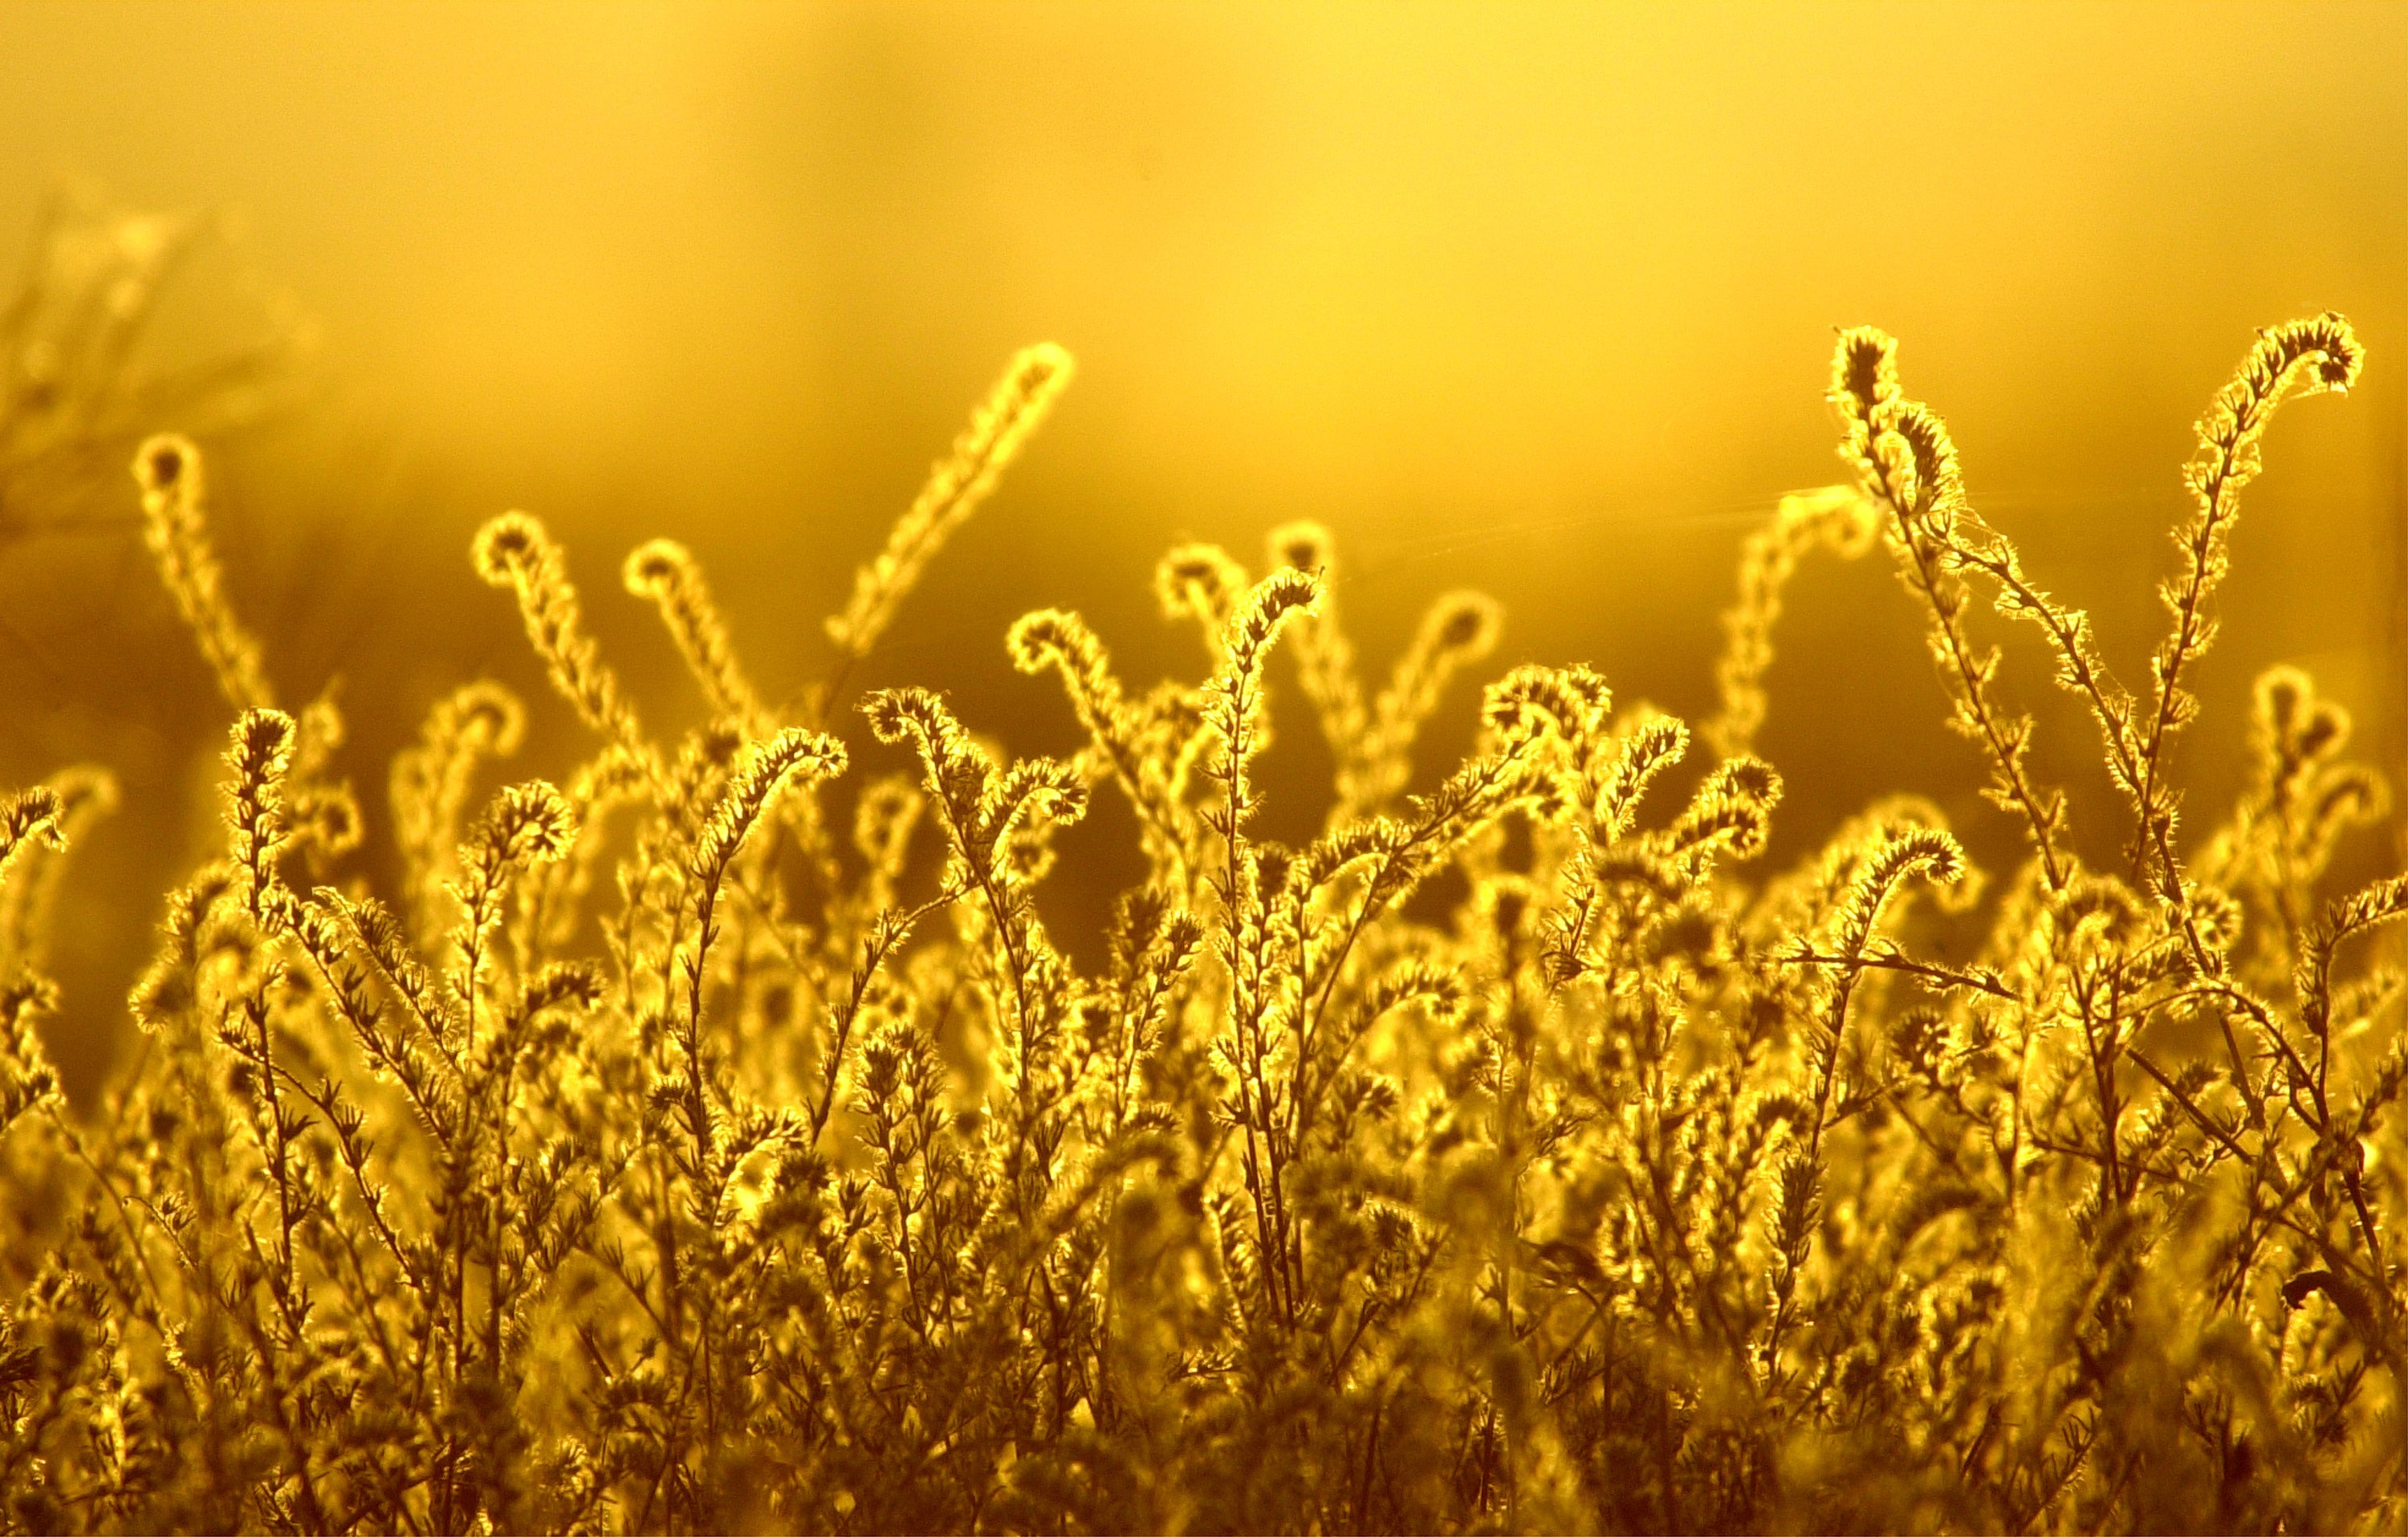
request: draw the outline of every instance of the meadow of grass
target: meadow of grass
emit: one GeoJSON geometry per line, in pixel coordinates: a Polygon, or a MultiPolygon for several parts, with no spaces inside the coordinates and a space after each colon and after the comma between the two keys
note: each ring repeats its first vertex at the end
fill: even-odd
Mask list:
{"type": "Polygon", "coordinates": [[[1478,594],[1442,595],[1392,667],[1366,667],[1335,609],[1329,530],[1281,527],[1255,567],[1206,544],[1170,550],[1154,575],[1163,613],[1201,639],[1196,674],[1140,687],[1076,612],[1031,611],[1004,639],[1015,668],[1057,678],[1084,743],[1066,757],[1021,756],[929,691],[848,686],[1071,375],[1059,348],[1021,352],[828,624],[827,672],[781,699],[748,674],[696,559],[666,539],[626,556],[624,587],[657,609],[710,711],[700,729],[658,733],[588,633],[568,552],[526,513],[494,518],[472,551],[593,743],[551,781],[510,772],[529,704],[482,679],[442,699],[372,797],[337,774],[344,713],[330,695],[293,695],[227,594],[197,447],[161,436],[134,463],[149,552],[225,697],[222,847],[164,898],[158,954],[129,1001],[142,1034],[95,1107],[70,1109],[42,1048],[49,918],[76,839],[113,795],[105,770],[71,767],[0,806],[0,1530],[2369,1530],[2408,1522],[2402,973],[2381,926],[2408,912],[2408,879],[2326,891],[2334,847],[2385,814],[2383,783],[2348,759],[2349,718],[2290,668],[2256,681],[2253,776],[2238,805],[2182,806],[2174,768],[2242,497],[2278,405],[2351,384],[2361,347],[2331,314],[2266,329],[2201,417],[2155,655],[2124,677],[1973,507],[1942,418],[1906,392],[1888,336],[1842,332],[1828,383],[1851,483],[1790,496],[1745,546],[1710,721],[1623,706],[1589,667],[1519,666],[1470,690],[1499,618],[1478,594]],[[1781,776],[1755,754],[1784,592],[1810,551],[1880,547],[1928,635],[1945,709],[2023,845],[2013,868],[1976,869],[1930,799],[1878,799],[1795,869],[1762,868],[1781,776]],[[1096,946],[1049,935],[1036,896],[1095,797],[1125,801],[1143,869],[1096,946]],[[2072,798],[2036,770],[2000,669],[2037,661],[2090,711],[2114,796],[2072,798]],[[1272,731],[1320,733],[1335,768],[1321,835],[1296,848],[1259,834],[1256,763],[1272,731]],[[1467,709],[1482,733],[1465,762],[1416,775],[1416,738],[1437,711],[1467,709]],[[868,739],[909,750],[915,772],[853,769],[868,739]],[[363,838],[398,850],[399,883],[371,891],[363,838]]]}

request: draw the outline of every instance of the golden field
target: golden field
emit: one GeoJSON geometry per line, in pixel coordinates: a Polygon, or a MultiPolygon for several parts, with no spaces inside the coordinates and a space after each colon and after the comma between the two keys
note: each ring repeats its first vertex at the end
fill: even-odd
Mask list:
{"type": "Polygon", "coordinates": [[[33,231],[0,332],[0,564],[11,735],[0,760],[0,1525],[9,1530],[2395,1530],[2403,1516],[2401,830],[2407,162],[2397,93],[2408,27],[2384,7],[29,7],[0,17],[0,182],[33,231]]]}

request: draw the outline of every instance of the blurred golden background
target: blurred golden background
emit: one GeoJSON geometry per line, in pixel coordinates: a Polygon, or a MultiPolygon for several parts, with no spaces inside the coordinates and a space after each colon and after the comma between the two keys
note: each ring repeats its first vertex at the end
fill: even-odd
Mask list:
{"type": "MultiPolygon", "coordinates": [[[[1870,321],[1901,336],[1907,385],[1951,419],[1977,505],[2019,541],[2043,584],[2091,609],[2126,680],[2143,680],[2194,419],[2260,324],[2332,307],[2353,317],[2372,355],[2358,397],[2286,411],[2238,534],[2222,641],[2196,680],[2210,711],[2183,745],[2197,826],[2238,789],[2248,678],[2274,660],[2310,667],[2396,778],[2403,764],[2403,463],[2408,448],[2408,7],[2386,4],[1599,5],[43,3],[0,7],[0,258],[22,253],[52,188],[118,208],[220,215],[162,296],[146,367],[278,340],[314,343],[251,424],[205,435],[232,588],[290,699],[341,677],[354,782],[379,815],[387,759],[440,689],[482,671],[520,687],[542,724],[515,773],[561,772],[583,745],[528,657],[509,604],[468,570],[471,530],[506,506],[537,510],[563,539],[609,654],[668,725],[696,714],[658,625],[616,582],[626,549],[656,533],[685,539],[707,565],[756,677],[781,693],[824,665],[822,621],[1013,347],[1057,339],[1082,373],[999,494],[939,561],[866,680],[944,686],[973,724],[1032,750],[1068,742],[1057,688],[1010,671],[1002,631],[1030,607],[1082,610],[1139,683],[1202,658],[1154,614],[1146,579],[1174,539],[1213,539],[1253,563],[1271,524],[1310,515],[1338,532],[1344,611],[1369,663],[1383,669],[1432,596],[1469,584],[1506,604],[1505,664],[1589,659],[1628,697],[1702,716],[1739,541],[1782,491],[1839,479],[1823,391],[1832,325],[1870,321]]],[[[106,1059],[163,890],[206,845],[224,711],[147,566],[119,451],[86,493],[0,518],[1,783],[91,758],[119,773],[127,805],[78,852],[56,966],[69,992],[56,1053],[86,1089],[106,1059]]],[[[2012,856],[2012,830],[1973,798],[1978,764],[1947,734],[1914,615],[1878,560],[1809,567],[1793,591],[1762,748],[1790,777],[1778,859],[1872,795],[1911,786],[1940,795],[1980,854],[2012,856]]],[[[2022,697],[2043,706],[2042,767],[2090,791],[2096,736],[2057,702],[2029,639],[1998,625],[2022,697]]],[[[1467,688],[1422,758],[1439,763],[1469,742],[1467,688]]],[[[1270,831],[1310,830],[1320,806],[1300,790],[1272,807],[1270,831]]],[[[1306,731],[1289,732],[1290,782],[1311,770],[1306,731]]]]}

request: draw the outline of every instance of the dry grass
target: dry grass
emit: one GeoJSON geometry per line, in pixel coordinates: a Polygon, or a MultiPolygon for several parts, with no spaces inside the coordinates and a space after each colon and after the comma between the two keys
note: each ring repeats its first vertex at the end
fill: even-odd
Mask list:
{"type": "Polygon", "coordinates": [[[38,969],[62,846],[108,804],[106,777],[74,769],[0,806],[1,1525],[7,1530],[2398,1530],[2407,1515],[2401,974],[2358,936],[2408,912],[2408,882],[2321,892],[2335,840],[2383,810],[2379,782],[2344,759],[2348,719],[2288,668],[2258,682],[2255,782],[2220,822],[2184,837],[2171,771],[2240,497],[2276,406],[2354,380],[2359,345],[2331,315],[2267,330],[2202,420],[2162,647],[2134,688],[1971,507],[1941,419],[1904,393],[1886,336],[1843,333],[1830,391],[1856,484],[1791,497],[1746,550],[1717,717],[1701,730],[1612,697],[1587,668],[1522,667],[1485,685],[1475,754],[1410,797],[1417,730],[1497,635],[1485,598],[1442,597],[1383,686],[1368,681],[1330,604],[1326,530],[1278,530],[1259,579],[1217,548],[1174,550],[1156,575],[1165,614],[1200,626],[1206,675],[1132,689],[1076,613],[1032,612],[1009,636],[1015,666],[1057,673],[1086,741],[1070,758],[1008,758],[924,690],[848,697],[844,683],[1069,377],[1058,349],[1022,353],[830,625],[836,661],[785,719],[746,675],[693,555],[659,540],[627,559],[626,587],[657,606],[715,719],[675,741],[654,735],[585,630],[566,553],[524,513],[489,524],[474,553],[597,745],[562,779],[491,786],[522,731],[521,701],[476,682],[437,707],[371,815],[332,768],[343,722],[330,699],[279,711],[265,648],[227,605],[195,448],[157,438],[136,458],[150,551],[227,697],[225,851],[167,897],[161,951],[131,1000],[146,1039],[89,1119],[67,1113],[33,1027],[53,996],[38,969]],[[1878,802],[1798,869],[1756,870],[1782,782],[1751,754],[1784,587],[1807,549],[1883,543],[1928,629],[1945,697],[2028,858],[1984,877],[1926,800],[1878,802]],[[1120,898],[1104,969],[1074,967],[1033,905],[1062,828],[1103,793],[1129,802],[1147,878],[1120,898]],[[2028,721],[2004,704],[1983,605],[2018,621],[2095,715],[2120,804],[2073,805],[2031,767],[2028,721]],[[1280,653],[1338,768],[1324,836],[1291,849],[1253,832],[1280,653]],[[390,829],[405,876],[379,898],[346,861],[369,823],[390,829]],[[920,768],[832,796],[863,729],[920,768]],[[2130,830],[2121,860],[2093,869],[2069,831],[2077,817],[2130,830]],[[1689,752],[1713,760],[1683,805],[1648,793],[1689,752]]]}

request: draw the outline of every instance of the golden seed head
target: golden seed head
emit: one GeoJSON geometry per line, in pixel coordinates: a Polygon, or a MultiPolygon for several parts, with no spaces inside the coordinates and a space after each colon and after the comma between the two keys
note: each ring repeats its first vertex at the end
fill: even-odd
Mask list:
{"type": "Polygon", "coordinates": [[[574,805],[550,782],[539,780],[507,785],[489,812],[479,834],[501,859],[512,863],[548,863],[565,856],[573,845],[579,831],[580,819],[574,805]]]}
{"type": "Polygon", "coordinates": [[[1495,647],[1502,626],[1502,607],[1492,598],[1479,593],[1458,592],[1442,598],[1433,619],[1436,641],[1440,649],[1472,660],[1484,655],[1495,647]]]}
{"type": "Polygon", "coordinates": [[[1329,530],[1318,522],[1304,520],[1284,524],[1273,530],[1268,539],[1275,563],[1297,569],[1325,571],[1332,564],[1334,542],[1329,530]]]}
{"type": "Polygon", "coordinates": [[[486,750],[501,757],[514,754],[523,738],[525,719],[524,706],[513,692],[493,680],[480,680],[460,688],[451,699],[460,730],[474,735],[486,750]]]}
{"type": "Polygon", "coordinates": [[[631,595],[656,599],[676,593],[691,580],[695,565],[689,550],[679,542],[665,539],[654,539],[639,546],[627,556],[623,574],[624,584],[631,595]]]}
{"type": "Polygon", "coordinates": [[[1051,609],[1033,611],[1014,623],[1007,637],[1008,653],[1017,671],[1033,674],[1054,664],[1056,660],[1076,652],[1078,636],[1084,630],[1075,615],[1051,609]]]}
{"type": "Polygon", "coordinates": [[[1195,542],[1174,548],[1158,563],[1154,585],[1165,619],[1195,618],[1216,627],[1226,618],[1239,595],[1246,589],[1247,580],[1243,568],[1217,546],[1195,542]]]}
{"type": "Polygon", "coordinates": [[[294,719],[281,711],[265,708],[246,709],[233,729],[233,744],[228,753],[229,762],[242,777],[252,782],[280,779],[289,766],[297,734],[294,719]]]}
{"type": "Polygon", "coordinates": [[[1832,367],[1831,397],[1845,412],[1866,421],[1899,395],[1895,339],[1876,327],[1860,326],[1842,329],[1839,334],[1832,367]]]}
{"type": "Polygon", "coordinates": [[[200,467],[198,451],[190,439],[179,434],[159,434],[145,440],[136,452],[132,468],[145,497],[162,496],[179,489],[190,490],[188,476],[197,479],[200,467]]]}
{"type": "Polygon", "coordinates": [[[472,546],[472,559],[478,572],[491,586],[509,586],[522,581],[529,568],[547,560],[552,550],[549,537],[540,521],[526,512],[511,510],[491,520],[479,530],[472,546]]]}
{"type": "Polygon", "coordinates": [[[0,804],[0,862],[29,838],[36,839],[55,850],[65,847],[64,835],[60,826],[62,805],[58,793],[49,785],[36,785],[17,793],[0,804]]]}

